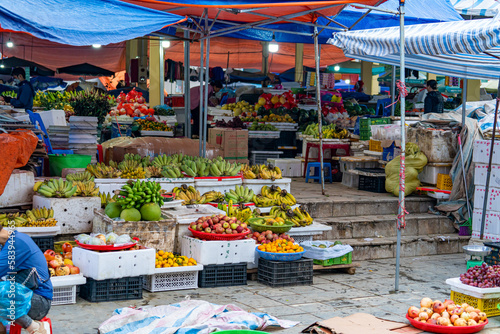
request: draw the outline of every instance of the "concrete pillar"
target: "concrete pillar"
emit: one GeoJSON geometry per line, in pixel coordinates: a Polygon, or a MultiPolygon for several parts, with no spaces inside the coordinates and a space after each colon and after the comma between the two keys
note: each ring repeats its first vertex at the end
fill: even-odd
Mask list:
{"type": "MultiPolygon", "coordinates": [[[[364,83],[364,90],[365,94],[371,95],[376,94],[372,92],[374,91],[372,70],[373,68],[373,63],[364,61],[361,61],[361,79],[364,83]]],[[[352,84],[352,85],[356,84],[355,82],[350,84],[352,84]]]]}
{"type": "Polygon", "coordinates": [[[437,79],[437,75],[432,73],[427,73],[427,80],[435,80],[437,79]]]}
{"type": "Polygon", "coordinates": [[[370,95],[376,95],[380,93],[380,88],[378,80],[378,75],[373,75],[372,78],[372,90],[370,95]]]}
{"type": "Polygon", "coordinates": [[[164,71],[161,70],[164,68],[163,61],[163,49],[161,46],[161,41],[157,39],[150,38],[149,43],[149,50],[150,54],[149,61],[149,103],[151,107],[158,105],[163,104],[163,99],[164,95],[163,93],[164,71]]]}
{"type": "Polygon", "coordinates": [[[263,42],[261,43],[262,47],[262,73],[266,74],[269,73],[269,42],[263,42]]]}
{"type": "Polygon", "coordinates": [[[467,87],[466,94],[467,100],[468,102],[475,101],[480,101],[480,91],[481,81],[479,80],[469,80],[471,79],[467,80],[467,87]]]}
{"type": "Polygon", "coordinates": [[[303,62],[304,48],[304,44],[302,43],[298,43],[296,44],[295,45],[295,82],[301,83],[302,84],[304,80],[303,75],[304,74],[303,69],[303,62]]]}

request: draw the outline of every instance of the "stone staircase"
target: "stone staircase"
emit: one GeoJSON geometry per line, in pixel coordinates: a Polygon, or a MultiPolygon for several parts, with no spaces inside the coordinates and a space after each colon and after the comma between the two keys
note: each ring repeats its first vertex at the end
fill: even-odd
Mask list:
{"type": "MultiPolygon", "coordinates": [[[[339,240],[354,247],[355,260],[366,260],[386,258],[392,258],[396,256],[396,221],[398,205],[398,200],[394,197],[373,194],[369,196],[362,196],[367,192],[361,192],[359,198],[337,199],[326,199],[322,201],[307,201],[305,198],[302,202],[317,222],[327,225],[332,226],[332,230],[314,237],[319,240],[339,240]]],[[[407,198],[406,206],[409,213],[406,217],[406,228],[402,230],[401,251],[401,257],[407,257],[444,254],[462,253],[462,246],[468,244],[470,237],[459,236],[451,220],[446,217],[427,213],[429,208],[435,205],[435,200],[425,197],[412,196],[407,198]]]]}

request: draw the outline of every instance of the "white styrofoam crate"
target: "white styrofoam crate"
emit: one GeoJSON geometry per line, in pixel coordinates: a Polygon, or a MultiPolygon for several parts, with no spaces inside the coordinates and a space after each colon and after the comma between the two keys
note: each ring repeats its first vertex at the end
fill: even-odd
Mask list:
{"type": "Polygon", "coordinates": [[[339,162],[340,167],[340,171],[343,173],[349,171],[349,170],[353,170],[357,168],[375,168],[379,167],[379,165],[378,161],[347,161],[340,159],[339,162]]]}
{"type": "MultiPolygon", "coordinates": [[[[494,242],[500,242],[500,235],[496,234],[492,234],[484,233],[483,235],[483,239],[486,240],[494,242]]],[[[480,239],[480,231],[473,231],[471,235],[473,239],[474,238],[480,239]]]]}
{"type": "Polygon", "coordinates": [[[77,285],[81,285],[86,283],[86,278],[81,274],[76,275],[60,276],[51,277],[51,282],[53,286],[53,295],[52,304],[53,306],[57,305],[76,304],[76,289],[77,285]]]}
{"type": "Polygon", "coordinates": [[[342,174],[342,185],[352,188],[353,188],[357,189],[359,185],[359,175],[345,172],[343,173],[342,174]]]}
{"type": "Polygon", "coordinates": [[[54,209],[54,217],[58,222],[58,224],[61,228],[61,234],[67,234],[88,233],[92,231],[92,223],[94,216],[94,209],[101,209],[101,201],[99,197],[82,197],[60,198],[48,198],[38,195],[33,195],[33,208],[47,207],[54,209]]]}
{"type": "MultiPolygon", "coordinates": [[[[486,186],[488,164],[482,164],[476,163],[474,173],[474,183],[477,187],[479,185],[482,186],[486,186]]],[[[491,187],[500,187],[500,165],[491,165],[490,184],[491,187]]]]}
{"type": "Polygon", "coordinates": [[[296,237],[294,236],[319,235],[323,233],[323,232],[330,231],[332,230],[332,226],[330,226],[322,224],[315,222],[313,222],[313,224],[303,227],[294,227],[286,233],[294,238],[296,237]]]}
{"type": "Polygon", "coordinates": [[[313,235],[292,235],[294,236],[290,236],[294,239],[295,242],[300,244],[301,243],[305,241],[313,241],[313,235]]]}
{"type": "Polygon", "coordinates": [[[33,187],[35,182],[33,173],[29,171],[14,170],[10,177],[8,182],[3,192],[0,196],[0,208],[23,205],[30,204],[33,202],[33,187]]]}
{"type": "MultiPolygon", "coordinates": [[[[476,140],[474,144],[473,157],[473,162],[478,163],[489,164],[489,159],[491,152],[491,140],[476,140]]],[[[496,140],[493,151],[492,164],[500,164],[500,143],[496,140]]]]}
{"type": "Polygon", "coordinates": [[[102,253],[84,249],[76,246],[73,250],[73,263],[80,268],[80,272],[86,277],[92,278],[96,280],[102,280],[114,278],[131,277],[145,275],[150,275],[154,273],[155,265],[155,249],[129,250],[125,251],[107,252],[102,253]]]}
{"type": "MultiPolygon", "coordinates": [[[[45,128],[47,128],[52,125],[61,126],[66,126],[67,124],[64,110],[54,109],[50,110],[37,111],[36,113],[39,114],[44,124],[45,128]]],[[[16,119],[23,121],[30,121],[28,113],[23,114],[25,115],[15,116],[16,119]]]]}
{"type": "Polygon", "coordinates": [[[156,268],[153,275],[147,275],[143,281],[143,288],[151,292],[171,291],[175,290],[194,289],[198,288],[198,272],[203,270],[203,265],[199,264],[195,266],[189,266],[165,268],[156,268]]]}
{"type": "Polygon", "coordinates": [[[16,227],[16,230],[20,232],[24,233],[32,237],[37,237],[54,236],[60,233],[61,229],[59,225],[55,225],[57,226],[45,227],[16,227]]]}
{"type": "Polygon", "coordinates": [[[205,265],[226,264],[248,262],[254,262],[255,244],[255,240],[251,239],[246,239],[230,241],[205,241],[186,236],[182,236],[182,249],[181,254],[194,259],[199,263],[205,265]]]}
{"type": "Polygon", "coordinates": [[[436,164],[430,164],[425,166],[422,172],[418,175],[419,179],[422,183],[428,183],[426,184],[436,185],[437,183],[437,178],[438,174],[444,174],[448,175],[451,169],[451,164],[444,164],[440,165],[436,164]]]}
{"type": "Polygon", "coordinates": [[[111,193],[117,190],[120,190],[122,186],[126,184],[128,180],[126,179],[122,179],[118,178],[114,179],[97,179],[97,177],[94,181],[97,187],[99,187],[99,191],[103,193],[111,193]]]}
{"type": "Polygon", "coordinates": [[[271,186],[275,185],[288,192],[292,191],[291,190],[291,184],[292,180],[289,178],[283,178],[281,179],[277,179],[273,181],[269,179],[270,180],[258,179],[243,179],[243,185],[254,191],[255,195],[261,194],[261,190],[263,186],[267,186],[271,187],[271,186]]]}
{"type": "Polygon", "coordinates": [[[291,158],[275,159],[269,159],[268,157],[267,162],[279,168],[280,168],[283,177],[302,177],[302,164],[301,160],[291,158]]]}
{"type": "Polygon", "coordinates": [[[500,298],[500,288],[479,288],[464,284],[461,282],[459,277],[454,278],[450,278],[446,280],[446,284],[451,285],[451,290],[460,293],[477,298],[482,299],[500,298]]]}
{"type": "MultiPolygon", "coordinates": [[[[494,188],[490,187],[489,189],[488,200],[486,208],[487,211],[491,211],[500,212],[500,188],[494,188]]],[[[474,194],[474,208],[483,210],[483,205],[486,188],[481,186],[476,186],[474,194]]]]}
{"type": "Polygon", "coordinates": [[[232,189],[235,189],[235,185],[242,185],[242,178],[235,178],[233,179],[210,180],[204,179],[195,179],[194,183],[194,187],[202,194],[203,194],[209,191],[216,191],[220,192],[224,194],[232,189]]]}
{"type": "MultiPolygon", "coordinates": [[[[485,226],[484,233],[496,235],[500,235],[500,212],[486,212],[485,219],[485,226]]],[[[472,232],[480,232],[481,228],[481,223],[483,211],[479,209],[474,209],[473,213],[472,228],[472,232]]]]}

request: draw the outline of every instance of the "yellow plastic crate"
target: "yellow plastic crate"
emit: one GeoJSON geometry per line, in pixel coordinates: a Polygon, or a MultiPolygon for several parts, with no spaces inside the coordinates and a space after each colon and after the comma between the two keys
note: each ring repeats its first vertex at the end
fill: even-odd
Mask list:
{"type": "Polygon", "coordinates": [[[492,317],[500,315],[500,310],[496,307],[500,302],[500,298],[496,298],[482,299],[471,296],[457,292],[452,290],[451,293],[451,300],[455,302],[455,304],[459,304],[466,303],[473,307],[477,308],[483,312],[485,312],[488,317],[492,317]]]}
{"type": "Polygon", "coordinates": [[[441,173],[437,174],[437,188],[441,190],[452,190],[453,185],[452,182],[451,178],[448,174],[444,174],[441,173]]]}
{"type": "Polygon", "coordinates": [[[383,149],[381,145],[381,141],[373,140],[370,139],[369,144],[369,150],[372,151],[379,152],[383,152],[383,149]]]}

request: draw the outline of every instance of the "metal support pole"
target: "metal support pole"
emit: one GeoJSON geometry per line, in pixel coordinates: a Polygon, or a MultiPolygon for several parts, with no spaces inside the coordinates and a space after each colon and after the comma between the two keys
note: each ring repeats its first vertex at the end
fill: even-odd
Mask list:
{"type": "Polygon", "coordinates": [[[485,219],[487,208],[489,190],[490,184],[491,168],[495,142],[496,130],[497,126],[498,112],[500,101],[500,79],[497,90],[497,97],[494,117],[494,121],[491,142],[489,156],[489,160],[487,172],[486,184],[484,200],[483,205],[483,209],[481,221],[480,240],[483,240],[484,235],[485,223],[485,219]]]}
{"type": "Polygon", "coordinates": [[[206,146],[208,127],[208,91],[210,86],[209,83],[209,62],[210,42],[210,38],[206,38],[206,60],[205,83],[205,101],[204,114],[203,121],[204,119],[203,130],[204,128],[203,137],[203,157],[206,157],[206,146]]]}
{"type": "Polygon", "coordinates": [[[397,71],[396,70],[396,66],[393,65],[392,68],[391,90],[391,116],[394,116],[395,112],[395,103],[396,85],[396,75],[397,71]]]}
{"type": "Polygon", "coordinates": [[[316,96],[318,111],[318,118],[319,136],[320,146],[319,144],[320,162],[320,171],[321,177],[320,175],[322,194],[325,195],[324,180],[323,155],[323,146],[322,123],[321,101],[320,82],[320,65],[318,35],[318,30],[316,26],[314,28],[314,41],[315,59],[316,81],[316,96]]]}
{"type": "Polygon", "coordinates": [[[199,157],[203,156],[202,130],[203,118],[203,112],[202,112],[204,100],[203,82],[204,76],[203,77],[204,71],[204,43],[200,41],[200,69],[199,74],[200,88],[199,117],[199,157]]]}
{"type": "MultiPolygon", "coordinates": [[[[399,201],[398,216],[397,237],[396,260],[395,289],[395,291],[399,291],[400,254],[401,242],[401,230],[405,225],[405,193],[404,189],[405,181],[405,147],[406,143],[405,132],[405,99],[404,92],[400,92],[401,122],[401,145],[400,168],[400,180],[399,201]]],[[[404,77],[405,70],[405,50],[404,17],[404,0],[400,0],[400,9],[399,7],[400,15],[400,80],[402,81],[402,85],[404,88],[405,76],[404,77]]]]}
{"type": "MultiPolygon", "coordinates": [[[[185,120],[185,135],[187,138],[191,138],[191,116],[190,93],[190,43],[187,39],[184,43],[184,86],[185,120]]],[[[184,31],[184,38],[189,39],[189,35],[190,35],[189,31],[184,31]]]]}
{"type": "Polygon", "coordinates": [[[465,125],[466,115],[466,110],[467,92],[467,79],[464,78],[463,80],[462,99],[462,127],[466,126],[465,125]]]}

